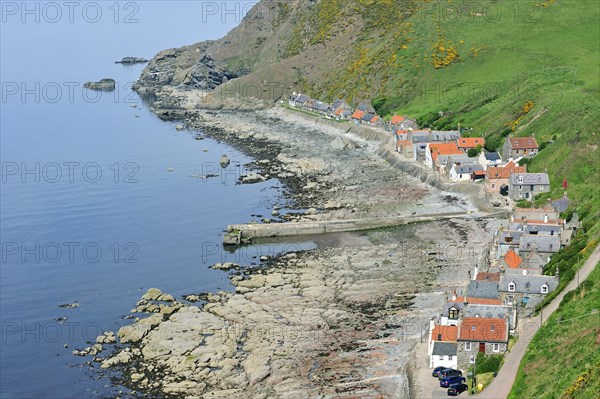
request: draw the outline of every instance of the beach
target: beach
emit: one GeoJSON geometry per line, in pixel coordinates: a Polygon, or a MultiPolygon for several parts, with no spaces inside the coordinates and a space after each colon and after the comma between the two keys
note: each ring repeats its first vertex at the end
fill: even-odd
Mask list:
{"type": "Polygon", "coordinates": [[[284,183],[297,210],[268,219],[263,223],[336,220],[449,212],[471,212],[483,216],[470,219],[451,219],[367,231],[314,236],[319,248],[309,251],[293,251],[274,258],[261,257],[260,267],[239,264],[215,265],[229,275],[234,290],[171,298],[149,292],[131,311],[140,320],[118,330],[119,343],[110,359],[98,359],[104,368],[114,367],[122,372],[125,385],[156,395],[184,397],[272,398],[359,397],[414,398],[413,350],[416,343],[426,339],[429,320],[436,315],[447,294],[463,286],[467,272],[482,261],[497,219],[483,217],[486,213],[475,205],[485,203],[467,189],[450,192],[426,183],[428,177],[390,161],[389,142],[378,132],[348,132],[351,126],[316,120],[281,108],[245,112],[202,110],[180,98],[178,105],[185,109],[185,129],[229,143],[252,155],[257,162],[243,166],[246,171],[239,176],[241,184],[250,172],[257,181],[276,177],[284,183]],[[337,145],[341,136],[347,145],[337,145]]]}

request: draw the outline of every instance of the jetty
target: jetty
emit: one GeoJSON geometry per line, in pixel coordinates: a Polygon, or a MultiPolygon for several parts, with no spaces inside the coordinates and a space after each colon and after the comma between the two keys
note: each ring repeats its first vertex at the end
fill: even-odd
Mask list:
{"type": "Polygon", "coordinates": [[[429,222],[440,220],[462,218],[462,219],[501,218],[507,216],[507,211],[502,210],[489,213],[471,212],[457,212],[411,215],[378,217],[354,219],[290,222],[261,224],[257,223],[229,225],[227,229],[229,237],[233,236],[237,237],[237,243],[256,238],[281,237],[361,231],[418,223],[429,222]]]}

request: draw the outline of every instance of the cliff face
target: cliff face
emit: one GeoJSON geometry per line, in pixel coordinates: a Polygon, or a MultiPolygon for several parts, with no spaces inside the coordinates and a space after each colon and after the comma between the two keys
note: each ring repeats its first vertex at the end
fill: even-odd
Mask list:
{"type": "Polygon", "coordinates": [[[311,5],[310,1],[293,0],[284,2],[263,1],[255,5],[242,20],[240,25],[219,40],[202,42],[192,45],[160,52],[152,59],[142,73],[136,85],[137,90],[156,90],[164,86],[193,89],[213,89],[230,79],[250,74],[260,68],[280,61],[283,47],[288,39],[287,34],[298,10],[311,5]]]}

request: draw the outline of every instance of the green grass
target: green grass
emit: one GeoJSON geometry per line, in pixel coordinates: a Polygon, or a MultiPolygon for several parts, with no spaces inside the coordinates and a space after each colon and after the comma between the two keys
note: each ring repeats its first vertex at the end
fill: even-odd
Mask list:
{"type": "Polygon", "coordinates": [[[559,308],[547,321],[533,338],[521,364],[518,375],[509,398],[569,398],[594,399],[600,397],[600,344],[598,340],[600,329],[600,313],[591,314],[594,309],[600,308],[600,268],[596,268],[582,286],[576,292],[566,295],[559,308]],[[581,376],[581,383],[577,382],[581,376]]]}

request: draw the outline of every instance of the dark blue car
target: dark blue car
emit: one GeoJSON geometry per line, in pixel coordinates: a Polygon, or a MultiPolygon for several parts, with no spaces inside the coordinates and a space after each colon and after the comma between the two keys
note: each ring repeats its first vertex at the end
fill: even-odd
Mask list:
{"type": "Polygon", "coordinates": [[[468,386],[466,384],[462,384],[462,383],[452,387],[448,388],[447,394],[450,396],[457,396],[461,393],[468,390],[468,386]]]}
{"type": "Polygon", "coordinates": [[[467,378],[460,376],[451,376],[453,377],[449,377],[443,378],[440,382],[440,387],[448,388],[451,387],[458,385],[465,382],[467,378]]]}
{"type": "Polygon", "coordinates": [[[432,372],[432,376],[434,377],[438,377],[439,372],[448,368],[444,366],[439,366],[435,368],[434,369],[432,372]]]}

